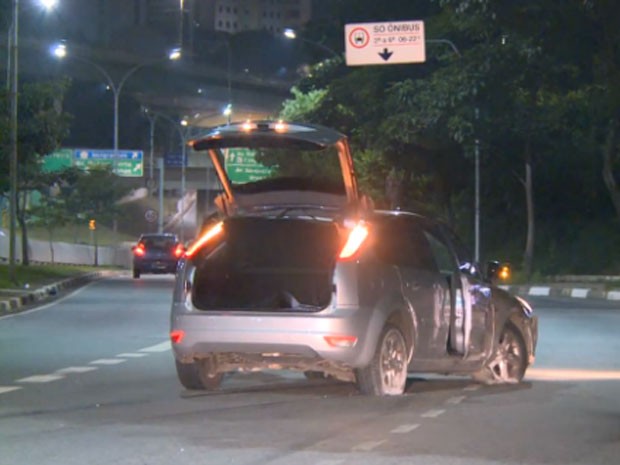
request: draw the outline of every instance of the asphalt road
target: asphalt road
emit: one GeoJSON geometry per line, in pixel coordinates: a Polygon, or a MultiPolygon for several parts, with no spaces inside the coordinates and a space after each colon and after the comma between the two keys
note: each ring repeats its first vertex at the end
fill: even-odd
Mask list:
{"type": "Polygon", "coordinates": [[[177,383],[167,336],[172,280],[168,277],[149,276],[136,282],[128,277],[98,281],[46,307],[0,319],[0,465],[35,464],[149,465],[170,463],[299,465],[384,464],[466,465],[473,464],[620,464],[620,310],[618,303],[563,299],[531,299],[541,319],[538,358],[525,383],[512,386],[480,386],[465,378],[435,376],[410,378],[407,395],[397,398],[371,398],[360,396],[351,384],[306,380],[298,374],[283,372],[232,375],[225,380],[222,392],[207,394],[185,391],[177,383]]]}

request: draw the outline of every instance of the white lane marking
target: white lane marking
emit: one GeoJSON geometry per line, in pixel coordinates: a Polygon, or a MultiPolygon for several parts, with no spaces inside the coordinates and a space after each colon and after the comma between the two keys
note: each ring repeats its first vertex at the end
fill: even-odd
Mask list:
{"type": "Polygon", "coordinates": [[[410,424],[408,425],[401,425],[392,430],[391,429],[391,433],[397,434],[401,434],[408,433],[416,429],[421,425],[417,424],[410,424]]]}
{"type": "Polygon", "coordinates": [[[139,349],[139,352],[154,353],[160,352],[164,352],[171,349],[171,345],[170,341],[165,341],[165,342],[141,349],[139,349]]]}
{"type": "Polygon", "coordinates": [[[586,288],[574,288],[571,290],[571,294],[570,294],[572,298],[587,298],[590,289],[586,288]]]}
{"type": "Polygon", "coordinates": [[[80,367],[69,367],[58,370],[54,373],[61,374],[83,373],[94,371],[98,369],[97,367],[78,366],[80,367]]]}
{"type": "Polygon", "coordinates": [[[532,286],[529,290],[528,294],[532,296],[549,296],[550,294],[550,287],[532,286]]]}
{"type": "Polygon", "coordinates": [[[124,359],[100,359],[89,362],[89,364],[96,365],[115,365],[120,364],[126,362],[126,360],[124,359]]]}
{"type": "Polygon", "coordinates": [[[372,441],[361,443],[353,447],[351,450],[355,452],[359,451],[366,452],[372,451],[374,449],[387,442],[387,440],[382,440],[378,441],[372,441]]]}
{"type": "Polygon", "coordinates": [[[18,386],[0,386],[0,394],[11,392],[22,389],[22,387],[18,386]]]}
{"type": "Polygon", "coordinates": [[[122,354],[117,354],[116,357],[123,358],[139,358],[148,356],[148,354],[146,353],[120,353],[122,354]]]}
{"type": "Polygon", "coordinates": [[[64,375],[54,374],[49,374],[47,375],[35,375],[28,377],[22,378],[15,381],[17,383],[45,383],[54,381],[64,379],[64,375]]]}
{"type": "Polygon", "coordinates": [[[481,387],[482,386],[477,384],[473,384],[468,386],[467,385],[464,389],[463,387],[463,391],[469,391],[471,392],[479,390],[481,387]]]}
{"type": "Polygon", "coordinates": [[[426,418],[436,418],[441,415],[447,410],[443,409],[433,409],[421,414],[421,417],[426,418]]]}
{"type": "Polygon", "coordinates": [[[455,396],[446,400],[446,404],[454,405],[458,405],[459,404],[464,400],[466,399],[466,396],[455,396]]]}

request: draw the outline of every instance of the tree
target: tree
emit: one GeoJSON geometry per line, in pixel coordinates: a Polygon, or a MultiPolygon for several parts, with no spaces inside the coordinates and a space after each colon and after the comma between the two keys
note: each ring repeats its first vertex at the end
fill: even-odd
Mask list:
{"type": "Polygon", "coordinates": [[[26,199],[29,191],[36,187],[32,181],[40,171],[40,158],[46,154],[50,153],[57,149],[68,133],[70,117],[62,111],[62,102],[70,82],[66,80],[61,80],[45,83],[29,83],[25,84],[19,100],[20,104],[18,126],[18,151],[19,155],[18,176],[19,180],[18,191],[19,200],[17,206],[17,218],[20,225],[22,236],[22,264],[29,265],[27,223],[28,214],[26,199]]]}

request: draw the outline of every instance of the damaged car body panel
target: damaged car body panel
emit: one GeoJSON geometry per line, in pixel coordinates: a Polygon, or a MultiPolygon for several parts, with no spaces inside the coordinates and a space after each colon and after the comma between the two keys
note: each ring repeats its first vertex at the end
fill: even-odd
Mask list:
{"type": "Polygon", "coordinates": [[[179,265],[171,315],[171,336],[179,381],[188,389],[217,389],[225,373],[269,369],[290,369],[355,382],[363,393],[373,395],[397,395],[403,393],[408,372],[427,372],[470,375],[483,382],[519,382],[534,358],[537,334],[536,318],[527,304],[490,284],[491,276],[483,276],[451,232],[443,224],[413,213],[375,210],[370,200],[359,193],[347,138],[336,131],[314,125],[273,122],[257,122],[221,126],[192,144],[195,150],[207,150],[223,187],[215,202],[219,212],[209,219],[179,265]],[[232,157],[249,153],[266,167],[260,179],[234,179],[226,162],[232,157]]]}

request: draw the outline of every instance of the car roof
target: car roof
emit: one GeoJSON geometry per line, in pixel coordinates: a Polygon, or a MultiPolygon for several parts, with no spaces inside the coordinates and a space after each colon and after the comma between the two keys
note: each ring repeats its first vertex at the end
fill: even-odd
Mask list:
{"type": "Polygon", "coordinates": [[[320,150],[347,138],[345,135],[335,130],[319,125],[303,123],[286,123],[279,121],[272,121],[262,120],[258,121],[231,124],[213,128],[206,134],[190,142],[194,150],[207,150],[213,148],[223,148],[239,146],[254,147],[288,147],[306,150],[320,150]]]}

